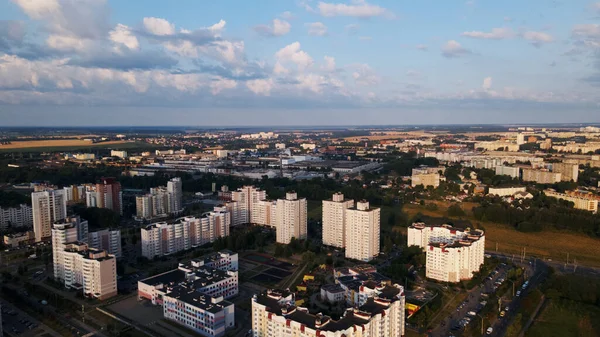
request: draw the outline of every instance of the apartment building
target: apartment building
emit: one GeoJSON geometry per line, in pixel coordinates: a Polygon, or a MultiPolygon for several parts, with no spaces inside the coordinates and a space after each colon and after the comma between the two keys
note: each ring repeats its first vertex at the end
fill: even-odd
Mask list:
{"type": "Polygon", "coordinates": [[[526,192],[526,187],[503,187],[505,188],[499,187],[490,187],[488,191],[488,195],[496,195],[501,197],[510,196],[511,196],[519,192],[526,192]]]}
{"type": "Polygon", "coordinates": [[[354,200],[345,199],[343,193],[335,193],[330,200],[324,200],[322,204],[322,222],[323,226],[322,233],[322,241],[324,245],[342,248],[346,247],[345,232],[345,226],[346,210],[354,207],[354,200]]]}
{"type": "Polygon", "coordinates": [[[168,182],[166,187],[162,186],[150,189],[150,193],[140,196],[136,196],[136,217],[139,219],[150,219],[158,217],[164,217],[171,214],[179,214],[183,211],[182,196],[182,184],[180,178],[173,178],[168,182]]]}
{"type": "Polygon", "coordinates": [[[551,189],[547,189],[543,191],[546,196],[558,199],[569,201],[574,203],[574,208],[577,209],[589,211],[593,213],[598,213],[598,205],[600,201],[600,196],[592,194],[591,192],[569,191],[562,193],[557,192],[551,189]]]}
{"type": "Polygon", "coordinates": [[[478,142],[474,144],[474,149],[480,149],[490,151],[495,151],[499,150],[503,151],[516,152],[520,150],[520,145],[516,143],[504,141],[481,141],[483,142],[478,142]]]}
{"type": "Polygon", "coordinates": [[[261,220],[260,209],[260,201],[266,200],[266,192],[258,189],[253,186],[244,186],[232,192],[232,201],[237,203],[230,207],[236,211],[233,214],[233,221],[234,225],[249,223],[257,223],[261,220]]]}
{"type": "Polygon", "coordinates": [[[292,238],[295,238],[299,240],[307,238],[307,203],[305,198],[298,199],[296,192],[288,192],[285,199],[278,199],[276,207],[276,243],[289,244],[292,238]]]}
{"type": "Polygon", "coordinates": [[[371,260],[379,254],[380,250],[380,209],[370,207],[369,202],[365,200],[358,201],[355,208],[345,209],[345,257],[366,262],[371,260]]]}
{"type": "Polygon", "coordinates": [[[563,163],[552,163],[552,172],[561,174],[561,181],[572,181],[577,182],[578,178],[579,170],[579,165],[572,163],[567,163],[561,162],[563,163]]]}
{"type": "Polygon", "coordinates": [[[13,248],[33,243],[35,240],[35,236],[33,231],[29,231],[21,233],[7,234],[3,236],[3,242],[5,246],[13,248]]]}
{"type": "Polygon", "coordinates": [[[561,181],[562,177],[561,173],[551,172],[547,170],[528,168],[522,168],[522,177],[523,181],[530,182],[535,182],[539,184],[553,184],[561,181]]]}
{"type": "Polygon", "coordinates": [[[440,179],[440,174],[436,172],[432,172],[426,169],[413,169],[411,179],[411,186],[414,187],[419,185],[423,185],[425,187],[432,186],[436,189],[439,185],[440,179]]]}
{"type": "Polygon", "coordinates": [[[180,218],[174,223],[158,222],[141,228],[142,250],[142,256],[151,259],[157,256],[169,255],[181,251],[186,250],[206,244],[214,241],[219,237],[224,237],[229,235],[229,229],[231,221],[229,212],[221,208],[215,208],[215,210],[204,214],[201,218],[189,217],[180,218]]]}
{"type": "Polygon", "coordinates": [[[87,207],[107,208],[117,213],[122,215],[122,197],[121,186],[119,182],[117,182],[115,178],[102,178],[99,182],[92,186],[90,186],[86,192],[86,203],[87,207]]]}
{"type": "Polygon", "coordinates": [[[14,228],[21,227],[28,227],[33,226],[33,216],[32,207],[25,204],[21,204],[17,207],[0,207],[0,230],[6,230],[10,226],[14,228]]]}
{"type": "Polygon", "coordinates": [[[367,264],[365,265],[357,265],[349,268],[345,267],[334,269],[334,275],[335,283],[343,289],[345,302],[348,306],[359,307],[363,305],[371,298],[378,296],[381,292],[385,292],[387,287],[393,286],[390,279],[378,273],[376,268],[367,264]]]}
{"type": "Polygon", "coordinates": [[[495,169],[495,174],[498,175],[507,175],[513,178],[519,178],[520,172],[520,168],[518,167],[504,166],[496,166],[495,169]]]}
{"type": "Polygon", "coordinates": [[[67,202],[78,202],[84,200],[85,200],[86,192],[87,185],[70,185],[72,186],[63,187],[63,191],[64,190],[66,194],[67,202]]]}
{"type": "Polygon", "coordinates": [[[96,249],[105,250],[110,254],[118,258],[122,257],[121,236],[121,231],[118,229],[103,229],[93,232],[89,232],[88,235],[87,242],[89,246],[96,249]]]}
{"type": "Polygon", "coordinates": [[[121,150],[111,150],[110,156],[113,157],[117,157],[122,159],[126,159],[128,156],[128,155],[127,151],[121,150]]]}
{"type": "Polygon", "coordinates": [[[38,242],[50,238],[52,234],[51,231],[53,224],[67,217],[67,211],[66,206],[67,202],[64,190],[45,190],[47,191],[33,192],[31,196],[32,202],[33,227],[35,235],[35,241],[38,242]]]}
{"type": "Polygon", "coordinates": [[[313,315],[305,308],[297,306],[294,294],[286,290],[268,290],[258,295],[254,295],[252,299],[252,337],[312,337],[316,336],[327,337],[378,337],[405,336],[405,299],[403,287],[396,285],[387,291],[380,294],[376,297],[371,298],[361,307],[347,309],[342,317],[337,320],[321,314],[313,315]]]}
{"type": "Polygon", "coordinates": [[[444,282],[457,282],[464,280],[471,279],[473,274],[479,270],[484,261],[485,241],[485,236],[483,230],[475,230],[454,228],[448,225],[436,226],[428,226],[423,223],[415,223],[408,228],[408,246],[417,246],[425,249],[426,255],[426,277],[444,282]]]}
{"type": "Polygon", "coordinates": [[[179,266],[177,269],[142,280],[138,282],[138,298],[149,300],[153,305],[162,305],[164,317],[187,327],[205,336],[224,336],[226,330],[234,326],[234,306],[231,302],[224,300],[238,294],[238,259],[237,254],[227,251],[222,251],[179,266]]]}
{"type": "Polygon", "coordinates": [[[116,258],[104,250],[100,250],[89,248],[87,244],[79,242],[73,242],[65,245],[64,250],[60,253],[61,260],[64,286],[68,288],[77,290],[83,292],[84,296],[104,300],[117,295],[117,285],[116,258]]]}
{"type": "Polygon", "coordinates": [[[171,197],[169,201],[169,207],[170,205],[169,213],[174,214],[180,214],[183,210],[183,205],[182,198],[183,194],[182,189],[182,182],[180,177],[176,177],[171,179],[167,183],[167,192],[171,197]]]}

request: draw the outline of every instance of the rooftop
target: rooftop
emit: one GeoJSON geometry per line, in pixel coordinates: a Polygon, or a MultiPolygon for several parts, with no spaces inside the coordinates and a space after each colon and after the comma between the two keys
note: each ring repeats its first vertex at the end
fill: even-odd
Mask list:
{"type": "Polygon", "coordinates": [[[203,293],[199,292],[192,288],[188,287],[184,285],[181,285],[174,288],[168,293],[165,296],[172,298],[178,299],[178,300],[194,306],[206,311],[210,312],[214,314],[220,312],[226,307],[233,305],[231,302],[212,297],[203,293]]]}

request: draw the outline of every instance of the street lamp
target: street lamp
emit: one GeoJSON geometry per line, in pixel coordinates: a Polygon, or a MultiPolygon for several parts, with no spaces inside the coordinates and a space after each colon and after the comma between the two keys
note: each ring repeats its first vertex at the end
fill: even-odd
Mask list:
{"type": "Polygon", "coordinates": [[[481,318],[481,334],[483,337],[484,333],[484,319],[482,315],[478,314],[476,314],[477,316],[481,318]]]}

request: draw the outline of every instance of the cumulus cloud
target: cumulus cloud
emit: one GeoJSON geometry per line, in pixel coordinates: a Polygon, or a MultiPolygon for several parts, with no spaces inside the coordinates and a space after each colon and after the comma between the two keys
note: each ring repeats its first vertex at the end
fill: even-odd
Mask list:
{"type": "Polygon", "coordinates": [[[139,42],[136,36],[132,32],[131,28],[127,26],[122,24],[118,24],[114,29],[109,32],[109,39],[117,45],[116,50],[119,51],[122,45],[123,46],[131,50],[135,50],[139,49],[139,42]]]}
{"type": "Polygon", "coordinates": [[[321,22],[314,22],[310,23],[306,23],[305,25],[308,29],[308,34],[314,36],[323,36],[327,35],[327,30],[328,32],[327,26],[321,22]]]}
{"type": "Polygon", "coordinates": [[[509,28],[493,28],[490,32],[474,31],[470,31],[464,32],[460,35],[467,37],[482,39],[490,39],[497,40],[511,38],[515,36],[515,33],[509,28]]]}
{"type": "Polygon", "coordinates": [[[285,20],[292,20],[294,17],[293,13],[289,11],[286,11],[282,13],[278,16],[285,20]]]}
{"type": "Polygon", "coordinates": [[[258,95],[269,96],[273,87],[273,80],[271,79],[258,79],[254,80],[248,81],[246,83],[247,88],[253,93],[258,95]]]}
{"type": "Polygon", "coordinates": [[[458,42],[454,40],[448,40],[442,47],[442,55],[447,58],[457,58],[466,55],[473,53],[471,51],[465,48],[458,42]]]}
{"type": "Polygon", "coordinates": [[[485,77],[483,81],[482,88],[487,91],[488,90],[490,90],[492,86],[492,77],[485,77]]]}
{"type": "Polygon", "coordinates": [[[539,47],[543,44],[553,42],[554,39],[550,34],[542,32],[531,31],[527,31],[522,34],[522,35],[524,39],[529,41],[533,46],[539,47]]]}
{"type": "Polygon", "coordinates": [[[301,46],[299,42],[295,42],[289,45],[288,45],[276,52],[275,56],[278,61],[283,62],[291,62],[295,64],[299,70],[303,70],[307,68],[313,64],[313,60],[311,56],[307,53],[305,51],[301,50],[301,46]]]}
{"type": "Polygon", "coordinates": [[[331,56],[324,56],[324,59],[325,63],[322,68],[324,70],[328,72],[332,72],[336,70],[336,67],[335,58],[331,56]]]}
{"type": "Polygon", "coordinates": [[[380,79],[373,70],[368,64],[359,64],[352,73],[352,77],[358,85],[366,86],[373,85],[379,83],[380,79]]]}
{"type": "Polygon", "coordinates": [[[165,19],[161,18],[151,17],[145,17],[143,20],[143,25],[147,32],[151,34],[159,36],[172,35],[175,33],[175,26],[171,23],[165,19]]]}
{"type": "Polygon", "coordinates": [[[334,3],[318,2],[318,13],[323,16],[327,17],[342,16],[365,18],[383,16],[389,18],[393,18],[394,14],[387,9],[379,6],[371,4],[363,0],[355,0],[351,4],[341,3],[334,3]]]}
{"type": "Polygon", "coordinates": [[[600,38],[600,24],[578,24],[573,27],[572,32],[573,36],[577,37],[586,38],[600,38]]]}
{"type": "Polygon", "coordinates": [[[261,35],[271,37],[283,36],[290,32],[291,28],[291,24],[287,21],[278,19],[274,19],[272,24],[266,25],[258,25],[254,27],[254,30],[261,35]]]}

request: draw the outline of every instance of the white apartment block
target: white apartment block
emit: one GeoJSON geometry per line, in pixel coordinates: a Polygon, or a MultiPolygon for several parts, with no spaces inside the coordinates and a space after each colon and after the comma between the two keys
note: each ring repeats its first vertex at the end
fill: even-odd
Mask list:
{"type": "Polygon", "coordinates": [[[479,270],[484,261],[485,243],[485,239],[484,232],[480,230],[465,230],[454,228],[448,225],[436,226],[427,226],[423,223],[415,223],[408,228],[408,246],[417,246],[425,249],[426,255],[426,277],[443,282],[449,282],[454,283],[463,280],[471,279],[473,274],[479,270]]]}
{"type": "Polygon", "coordinates": [[[380,253],[380,208],[371,208],[368,202],[364,200],[357,203],[355,208],[345,210],[345,257],[348,258],[363,261],[370,261],[380,253]]]}
{"type": "Polygon", "coordinates": [[[170,205],[169,213],[175,214],[179,214],[183,209],[182,199],[183,195],[182,188],[182,182],[180,177],[176,177],[171,179],[167,183],[167,192],[171,197],[169,207],[170,205]]]}
{"type": "Polygon", "coordinates": [[[333,195],[331,200],[324,200],[322,204],[322,222],[323,226],[322,233],[322,241],[324,245],[342,248],[346,247],[345,236],[345,226],[346,210],[354,207],[354,200],[344,199],[344,195],[341,193],[337,193],[333,195]]]}
{"type": "Polygon", "coordinates": [[[411,179],[411,186],[414,187],[419,185],[423,185],[425,187],[432,186],[436,189],[439,185],[440,179],[440,174],[436,172],[431,172],[433,171],[426,169],[413,169],[411,179]]]}
{"type": "Polygon", "coordinates": [[[316,144],[312,143],[303,143],[299,146],[303,149],[306,150],[312,150],[316,149],[316,144]]]}
{"type": "Polygon", "coordinates": [[[236,209],[233,222],[235,225],[249,223],[259,223],[260,217],[260,201],[266,200],[266,192],[258,189],[253,186],[244,186],[236,191],[232,191],[232,201],[237,202],[236,209]]]}
{"type": "Polygon", "coordinates": [[[579,170],[579,165],[572,163],[552,163],[552,172],[561,174],[561,181],[572,181],[577,182],[578,178],[579,170]]]}
{"type": "Polygon", "coordinates": [[[555,191],[551,189],[544,190],[544,194],[549,197],[565,200],[574,203],[574,208],[577,209],[589,211],[593,213],[598,213],[598,205],[600,200],[600,196],[589,193],[583,193],[575,191],[568,191],[565,193],[560,193],[555,191]]]}
{"type": "Polygon", "coordinates": [[[67,205],[66,195],[64,190],[46,190],[48,191],[35,192],[31,194],[32,202],[33,226],[34,230],[36,243],[38,242],[51,237],[52,224],[66,218],[67,214],[66,203],[67,205]]]}
{"type": "Polygon", "coordinates": [[[299,240],[307,238],[307,203],[305,198],[298,199],[296,192],[288,192],[286,195],[286,199],[278,199],[276,209],[276,243],[289,244],[292,238],[293,237],[299,240]]]}
{"type": "Polygon", "coordinates": [[[93,232],[89,232],[88,235],[87,242],[89,246],[96,249],[105,250],[110,254],[118,258],[122,257],[121,236],[121,231],[118,229],[103,229],[93,232]]]}
{"type": "Polygon", "coordinates": [[[169,224],[165,222],[154,223],[145,227],[141,228],[142,250],[142,256],[152,260],[156,256],[170,255],[180,251],[186,250],[206,244],[214,241],[219,237],[225,237],[229,235],[230,220],[230,216],[229,212],[216,208],[217,209],[204,215],[200,218],[190,217],[179,218],[175,223],[169,224]]]}
{"type": "Polygon", "coordinates": [[[109,255],[106,251],[90,248],[84,243],[75,242],[67,244],[61,254],[61,260],[63,267],[63,280],[65,287],[82,291],[85,296],[103,300],[117,295],[117,286],[116,259],[113,255],[109,255]]]}
{"type": "Polygon", "coordinates": [[[526,187],[507,187],[503,188],[499,187],[498,188],[494,187],[490,187],[488,193],[488,195],[496,195],[501,197],[510,196],[511,196],[519,192],[526,192],[526,187]]]}
{"type": "Polygon", "coordinates": [[[474,144],[474,149],[481,149],[489,151],[495,151],[500,149],[504,151],[514,152],[518,152],[520,148],[520,144],[510,142],[502,141],[481,141],[483,142],[478,142],[474,144]]]}
{"type": "Polygon", "coordinates": [[[33,215],[32,208],[26,204],[22,204],[17,207],[0,207],[0,230],[6,230],[10,224],[13,228],[20,227],[28,227],[33,226],[33,215]]]}
{"type": "Polygon", "coordinates": [[[223,251],[180,265],[177,269],[142,280],[138,282],[138,299],[145,299],[151,301],[155,305],[162,305],[164,317],[187,327],[205,336],[224,336],[225,330],[234,326],[234,304],[225,300],[238,294],[238,255],[229,251],[223,251]]]}
{"type": "Polygon", "coordinates": [[[255,295],[252,300],[252,337],[312,337],[316,336],[323,337],[380,337],[405,336],[405,300],[404,291],[401,286],[395,285],[393,290],[370,299],[361,307],[347,309],[343,316],[338,320],[334,320],[330,317],[320,314],[314,315],[309,313],[308,309],[296,306],[294,294],[284,290],[269,290],[259,295],[255,295]]]}
{"type": "Polygon", "coordinates": [[[520,174],[520,169],[519,167],[501,166],[496,166],[495,169],[495,174],[498,175],[507,175],[513,178],[518,178],[520,174]]]}
{"type": "Polygon", "coordinates": [[[530,168],[523,168],[522,171],[523,175],[522,176],[523,181],[530,182],[535,182],[541,184],[553,184],[561,181],[562,177],[561,173],[551,172],[545,170],[541,170],[530,168]]]}
{"type": "Polygon", "coordinates": [[[117,150],[111,150],[110,156],[113,157],[117,157],[123,159],[127,158],[128,156],[128,155],[127,151],[121,150],[123,151],[117,150]]]}

